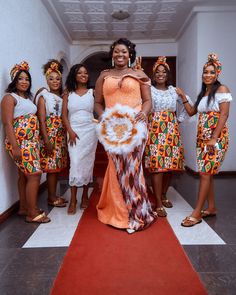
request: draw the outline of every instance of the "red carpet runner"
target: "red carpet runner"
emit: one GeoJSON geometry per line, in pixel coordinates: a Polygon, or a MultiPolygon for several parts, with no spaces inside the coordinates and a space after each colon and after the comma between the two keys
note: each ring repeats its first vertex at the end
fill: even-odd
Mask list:
{"type": "Polygon", "coordinates": [[[95,207],[98,201],[99,193],[96,189],[92,194],[91,200],[89,208],[85,211],[76,231],[59,273],[55,281],[51,295],[165,295],[203,295],[207,294],[199,279],[197,274],[194,270],[165,218],[159,218],[156,223],[144,231],[135,233],[130,235],[125,231],[116,229],[101,223],[97,220],[96,209],[95,207]]]}

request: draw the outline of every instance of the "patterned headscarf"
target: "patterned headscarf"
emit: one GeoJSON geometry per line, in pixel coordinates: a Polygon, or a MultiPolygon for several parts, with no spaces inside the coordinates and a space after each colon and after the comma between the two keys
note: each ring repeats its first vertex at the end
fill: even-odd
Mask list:
{"type": "Polygon", "coordinates": [[[164,65],[170,72],[170,68],[169,66],[166,62],[166,57],[164,56],[159,56],[156,62],[153,67],[153,73],[155,73],[157,68],[159,65],[164,65]]]}
{"type": "Polygon", "coordinates": [[[15,64],[15,66],[11,69],[10,73],[11,81],[13,81],[14,80],[16,76],[19,71],[23,70],[28,72],[29,70],[29,66],[27,62],[25,61],[23,61],[19,64],[15,64]]]}
{"type": "Polygon", "coordinates": [[[59,71],[58,67],[59,69],[59,67],[58,63],[55,62],[51,62],[50,66],[46,72],[45,74],[46,78],[53,72],[55,72],[59,74],[61,77],[62,73],[59,71]]]}
{"type": "Polygon", "coordinates": [[[218,76],[221,73],[222,69],[222,65],[219,60],[218,57],[219,56],[215,53],[212,53],[208,54],[208,60],[205,64],[203,68],[205,69],[207,66],[212,65],[215,67],[217,74],[218,76]]]}

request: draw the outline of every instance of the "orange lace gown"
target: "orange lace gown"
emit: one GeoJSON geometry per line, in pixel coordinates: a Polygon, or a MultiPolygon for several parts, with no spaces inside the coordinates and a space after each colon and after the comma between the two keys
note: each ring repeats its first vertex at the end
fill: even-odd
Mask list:
{"type": "MultiPolygon", "coordinates": [[[[142,149],[136,151],[137,156],[133,162],[135,167],[133,173],[134,175],[136,172],[136,180],[132,181],[140,184],[140,189],[136,190],[133,185],[130,188],[129,177],[129,166],[126,167],[122,177],[117,168],[117,161],[120,166],[124,165],[121,159],[116,159],[111,155],[108,154],[109,161],[104,180],[102,191],[99,202],[97,206],[98,218],[101,222],[111,225],[118,228],[131,228],[138,230],[145,228],[153,222],[155,218],[148,200],[147,197],[145,182],[142,169],[142,155],[145,144],[145,142],[142,149]],[[135,190],[134,194],[136,205],[132,207],[132,204],[127,201],[126,195],[119,182],[122,178],[123,176],[124,182],[123,187],[126,186],[128,191],[132,194],[132,190],[135,190]],[[132,225],[130,222],[130,214],[131,210],[135,216],[136,221],[132,225]],[[135,212],[139,210],[139,214],[135,212]],[[139,204],[142,204],[140,208],[139,204]]],[[[103,85],[103,92],[106,108],[111,108],[117,104],[126,105],[139,111],[141,110],[142,100],[141,98],[140,83],[149,84],[149,81],[143,81],[129,74],[121,77],[113,76],[106,76],[103,85]]],[[[126,159],[126,161],[131,161],[134,159],[130,159],[135,155],[129,154],[126,159]]]]}

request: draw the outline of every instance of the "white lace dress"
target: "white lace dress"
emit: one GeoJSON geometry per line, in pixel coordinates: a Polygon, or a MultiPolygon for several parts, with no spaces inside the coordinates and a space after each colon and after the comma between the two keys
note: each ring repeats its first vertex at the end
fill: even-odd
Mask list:
{"type": "Polygon", "coordinates": [[[94,103],[93,90],[89,89],[85,94],[81,96],[73,92],[69,94],[68,101],[68,117],[72,130],[78,135],[79,139],[76,139],[76,145],[72,146],[68,145],[68,149],[70,158],[69,185],[78,187],[80,186],[89,184],[93,179],[93,170],[95,157],[95,153],[97,145],[97,137],[95,127],[95,123],[92,121],[94,117],[93,118],[94,103]]]}

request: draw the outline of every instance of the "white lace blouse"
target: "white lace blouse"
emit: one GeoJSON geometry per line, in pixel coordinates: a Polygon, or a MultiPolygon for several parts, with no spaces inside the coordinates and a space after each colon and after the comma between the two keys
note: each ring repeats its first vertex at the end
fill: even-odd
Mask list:
{"type": "Polygon", "coordinates": [[[38,105],[39,98],[42,96],[44,98],[46,110],[46,114],[47,116],[52,115],[57,116],[61,116],[62,110],[62,102],[63,102],[62,98],[55,94],[50,92],[46,89],[44,89],[37,95],[36,100],[36,105],[38,105]]]}
{"type": "Polygon", "coordinates": [[[197,108],[198,112],[207,112],[211,111],[218,112],[220,111],[219,105],[224,102],[228,102],[232,101],[232,97],[231,93],[216,93],[215,95],[215,99],[211,99],[209,106],[207,103],[208,97],[209,96],[204,96],[201,100],[197,108]]]}
{"type": "MultiPolygon", "coordinates": [[[[169,86],[167,90],[160,90],[155,87],[151,86],[152,106],[152,111],[156,112],[165,111],[169,111],[176,112],[177,116],[177,121],[182,122],[187,118],[189,117],[185,109],[181,99],[176,92],[176,88],[172,86],[169,86]]],[[[185,95],[190,104],[192,105],[192,102],[189,96],[185,95]]]]}

